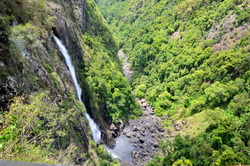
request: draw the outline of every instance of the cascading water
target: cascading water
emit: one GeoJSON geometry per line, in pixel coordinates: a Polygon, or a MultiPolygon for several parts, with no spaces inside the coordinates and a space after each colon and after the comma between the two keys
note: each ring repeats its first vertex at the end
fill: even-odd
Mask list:
{"type": "MultiPolygon", "coordinates": [[[[73,65],[70,57],[66,48],[60,40],[55,36],[54,37],[54,38],[60,50],[60,51],[63,55],[65,59],[66,63],[66,64],[68,67],[75,86],[77,91],[77,94],[79,101],[83,103],[81,98],[82,92],[82,91],[79,84],[78,83],[75,72],[75,69],[73,65]]],[[[88,113],[85,113],[85,117],[86,117],[88,121],[92,132],[93,138],[96,143],[99,143],[101,139],[101,133],[99,127],[93,120],[89,115],[88,113]]]]}

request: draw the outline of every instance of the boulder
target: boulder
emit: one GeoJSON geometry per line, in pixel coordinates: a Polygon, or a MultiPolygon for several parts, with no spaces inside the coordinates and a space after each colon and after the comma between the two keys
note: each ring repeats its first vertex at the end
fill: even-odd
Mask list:
{"type": "Polygon", "coordinates": [[[169,129],[168,128],[167,133],[170,137],[172,135],[172,131],[169,129]]]}
{"type": "Polygon", "coordinates": [[[138,143],[139,141],[139,139],[135,137],[132,137],[129,141],[129,142],[134,144],[134,145],[138,143]]]}
{"type": "Polygon", "coordinates": [[[142,103],[142,105],[141,106],[145,108],[145,110],[148,105],[147,103],[142,103]]]}
{"type": "Polygon", "coordinates": [[[164,128],[158,127],[158,131],[160,132],[164,132],[166,130],[162,129],[164,128]]]}
{"type": "Polygon", "coordinates": [[[174,124],[173,122],[173,126],[176,131],[180,131],[182,128],[182,127],[179,123],[175,122],[174,124]]]}
{"type": "Polygon", "coordinates": [[[138,157],[138,152],[135,150],[134,149],[131,153],[132,158],[134,158],[134,159],[138,157]]]}
{"type": "Polygon", "coordinates": [[[121,120],[119,120],[118,123],[118,125],[120,129],[124,128],[125,125],[123,121],[121,120]]]}
{"type": "Polygon", "coordinates": [[[187,125],[188,121],[187,119],[182,119],[181,123],[184,125],[187,125]]]}
{"type": "Polygon", "coordinates": [[[129,130],[126,132],[126,136],[129,138],[131,138],[131,137],[133,133],[131,130],[129,130]]]}
{"type": "Polygon", "coordinates": [[[117,128],[114,124],[113,122],[110,126],[110,130],[114,131],[118,129],[117,128]]]}
{"type": "Polygon", "coordinates": [[[146,99],[141,99],[140,101],[141,103],[145,103],[146,101],[146,99]]]}
{"type": "Polygon", "coordinates": [[[106,142],[109,147],[114,148],[116,143],[114,137],[114,133],[115,135],[114,131],[107,130],[106,134],[106,138],[103,140],[106,142]]]}
{"type": "Polygon", "coordinates": [[[148,141],[147,144],[153,147],[157,146],[157,142],[156,139],[152,139],[148,141]]]}
{"type": "Polygon", "coordinates": [[[153,147],[148,145],[144,147],[146,148],[145,149],[148,154],[152,154],[153,152],[153,147]]]}
{"type": "Polygon", "coordinates": [[[162,120],[167,120],[168,119],[168,115],[163,115],[162,118],[162,120]]]}

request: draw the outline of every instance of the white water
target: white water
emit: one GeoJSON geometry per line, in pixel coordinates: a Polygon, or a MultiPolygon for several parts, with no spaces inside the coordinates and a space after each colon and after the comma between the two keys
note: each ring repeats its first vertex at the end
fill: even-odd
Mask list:
{"type": "MultiPolygon", "coordinates": [[[[67,65],[71,74],[71,76],[73,80],[74,84],[76,88],[79,101],[83,103],[81,98],[82,92],[82,91],[79,84],[78,83],[75,72],[75,69],[73,65],[70,57],[66,48],[60,40],[55,36],[54,37],[56,42],[60,50],[60,51],[63,55],[66,61],[66,65],[67,65]]],[[[91,118],[88,113],[85,113],[85,117],[87,118],[92,132],[93,138],[96,143],[99,143],[101,139],[101,133],[99,127],[91,118]]]]}

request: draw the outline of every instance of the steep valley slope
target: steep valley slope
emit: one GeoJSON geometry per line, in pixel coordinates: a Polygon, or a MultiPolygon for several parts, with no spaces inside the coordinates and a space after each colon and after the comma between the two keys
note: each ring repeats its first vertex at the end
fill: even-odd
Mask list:
{"type": "Polygon", "coordinates": [[[114,34],[119,46],[125,53],[130,61],[133,72],[130,83],[136,96],[141,99],[146,100],[154,109],[155,114],[161,119],[167,133],[174,136],[174,140],[168,139],[158,144],[161,150],[155,154],[154,160],[147,165],[226,165],[249,164],[250,132],[250,98],[249,94],[250,80],[250,42],[250,5],[248,0],[120,0],[97,0],[98,6],[114,34]]]}

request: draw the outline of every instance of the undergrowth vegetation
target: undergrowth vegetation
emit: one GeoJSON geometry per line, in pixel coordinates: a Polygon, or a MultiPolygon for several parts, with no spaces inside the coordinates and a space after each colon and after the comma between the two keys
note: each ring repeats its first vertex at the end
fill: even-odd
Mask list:
{"type": "Polygon", "coordinates": [[[117,161],[113,161],[111,155],[107,152],[103,146],[97,146],[93,140],[89,140],[89,143],[85,143],[89,151],[82,151],[82,147],[77,142],[71,139],[73,135],[78,140],[86,139],[82,137],[81,128],[86,127],[87,121],[88,120],[81,117],[86,110],[81,102],[77,101],[73,93],[66,98],[58,97],[52,99],[50,92],[36,92],[29,96],[15,97],[9,106],[10,110],[2,115],[1,119],[2,128],[0,132],[0,160],[10,160],[41,163],[60,164],[71,165],[76,163],[76,161],[84,159],[86,164],[91,165],[117,165],[117,161]],[[95,153],[99,156],[96,159],[92,158],[89,153],[95,153]],[[77,132],[73,130],[75,128],[80,128],[77,132]],[[85,126],[78,126],[84,122],[85,126]],[[80,122],[75,120],[80,118],[80,122]]]}
{"type": "MultiPolygon", "coordinates": [[[[65,105],[66,101],[60,105],[52,102],[47,91],[42,93],[34,93],[33,95],[26,97],[18,97],[14,98],[9,111],[4,113],[1,122],[3,126],[0,132],[0,144],[1,160],[18,160],[30,162],[53,163],[64,163],[65,159],[67,165],[73,163],[73,160],[77,147],[74,143],[67,147],[70,142],[66,142],[69,138],[69,131],[70,127],[69,122],[74,120],[75,116],[80,113],[80,109],[82,114],[85,110],[82,104],[72,98],[67,102],[75,102],[75,105],[65,105]],[[59,153],[51,147],[63,150],[59,153]]],[[[59,97],[54,100],[61,100],[59,97]]]]}

